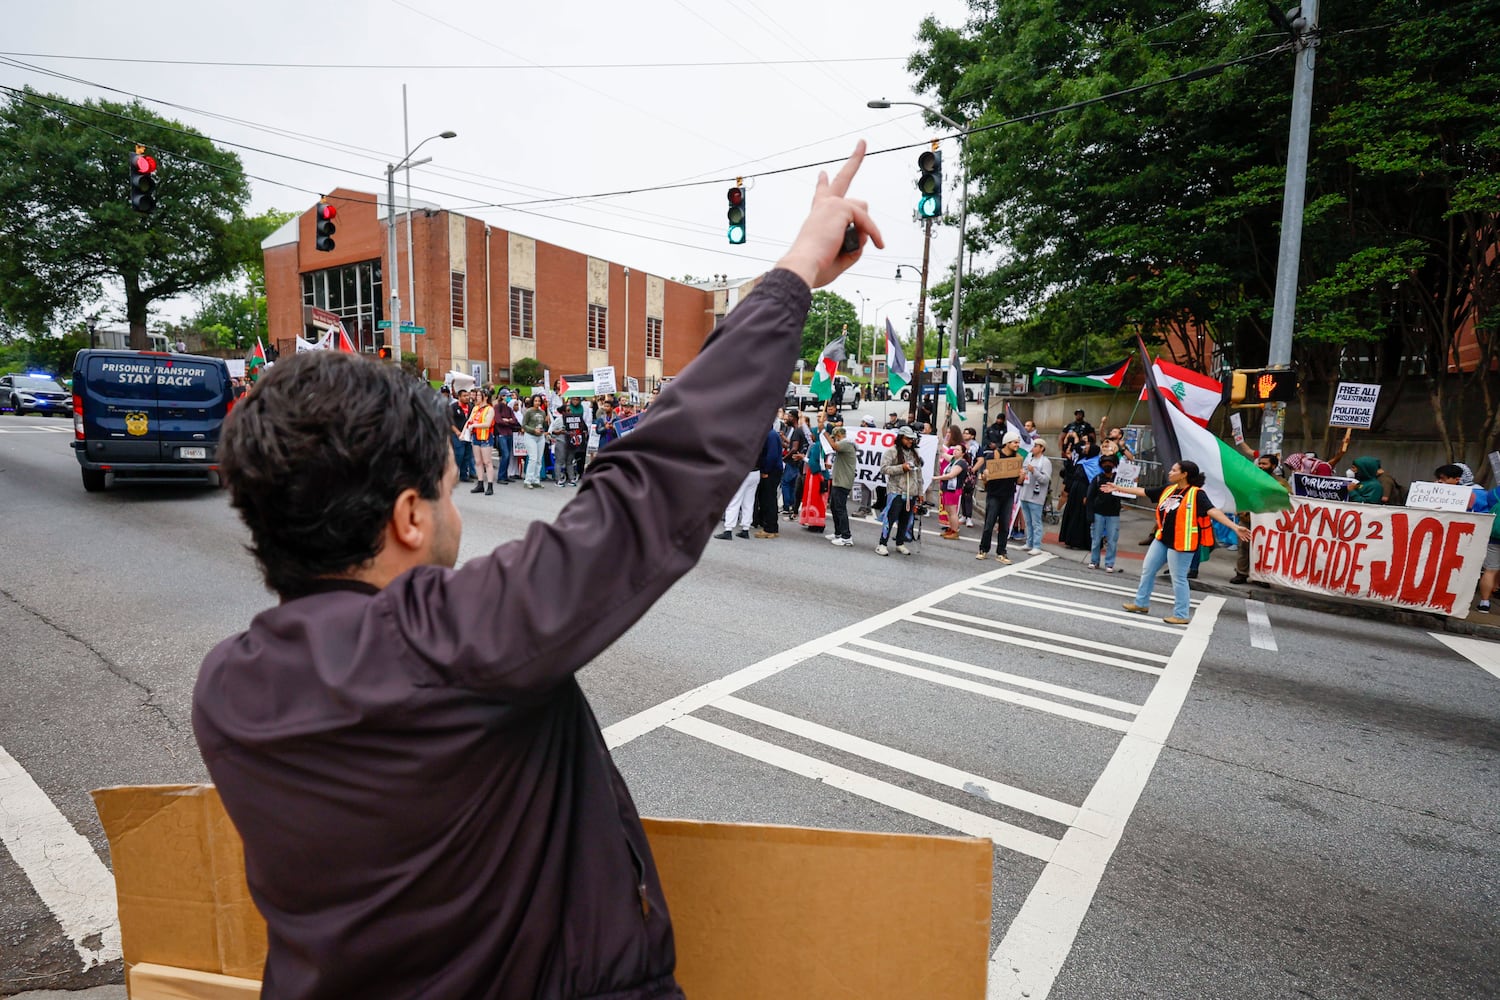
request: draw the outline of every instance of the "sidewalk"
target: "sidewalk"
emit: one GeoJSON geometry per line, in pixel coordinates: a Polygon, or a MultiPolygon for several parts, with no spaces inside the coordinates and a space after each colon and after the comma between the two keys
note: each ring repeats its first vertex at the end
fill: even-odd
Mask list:
{"type": "MultiPolygon", "coordinates": [[[[1468,617],[1452,617],[1396,608],[1383,604],[1345,600],[1291,589],[1253,584],[1233,584],[1228,581],[1234,576],[1237,551],[1216,549],[1210,559],[1200,563],[1198,578],[1191,581],[1192,590],[1232,598],[1248,598],[1266,603],[1358,618],[1379,620],[1434,631],[1442,631],[1500,642],[1500,608],[1493,614],[1470,610],[1468,617]]],[[[1140,563],[1144,558],[1146,547],[1137,544],[1149,535],[1155,523],[1152,511],[1127,504],[1123,508],[1116,565],[1123,569],[1122,579],[1138,580],[1140,563]]],[[[1045,543],[1053,556],[1085,564],[1089,552],[1061,547],[1055,528],[1045,536],[1045,543]]]]}

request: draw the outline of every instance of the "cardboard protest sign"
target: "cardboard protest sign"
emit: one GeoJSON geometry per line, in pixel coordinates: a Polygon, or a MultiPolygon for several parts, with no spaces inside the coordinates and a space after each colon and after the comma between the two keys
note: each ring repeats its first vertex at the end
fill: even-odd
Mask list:
{"type": "Polygon", "coordinates": [[[1467,615],[1469,600],[1482,569],[1492,516],[1322,501],[1293,495],[1289,510],[1252,516],[1252,579],[1315,593],[1372,602],[1452,616],[1467,615]]]}
{"type": "Polygon", "coordinates": [[[988,460],[985,464],[986,480],[994,480],[1019,478],[1024,460],[1018,456],[1010,458],[999,457],[988,460]]]}
{"type": "MultiPolygon", "coordinates": [[[[849,431],[849,438],[855,443],[858,457],[856,485],[865,485],[872,489],[885,484],[885,478],[880,470],[885,451],[894,446],[896,439],[895,431],[874,428],[860,427],[849,431]]],[[[936,474],[938,444],[936,435],[921,435],[918,440],[917,451],[922,460],[924,491],[936,474]]]]}
{"type": "Polygon", "coordinates": [[[617,392],[615,370],[613,366],[601,366],[593,369],[594,391],[596,395],[609,395],[617,392]]]}
{"type": "Polygon", "coordinates": [[[1117,485],[1134,487],[1138,485],[1140,470],[1139,464],[1126,460],[1118,462],[1114,481],[1117,485]]]}
{"type": "Polygon", "coordinates": [[[1345,477],[1331,476],[1318,476],[1294,472],[1289,478],[1292,495],[1325,500],[1347,501],[1350,492],[1356,481],[1345,477]]]}
{"type": "Polygon", "coordinates": [[[1405,506],[1422,509],[1454,511],[1460,512],[1469,510],[1469,503],[1473,495],[1473,488],[1469,486],[1418,481],[1410,484],[1405,506]]]}
{"type": "Polygon", "coordinates": [[[1334,402],[1330,413],[1329,426],[1334,427],[1359,428],[1369,429],[1373,423],[1374,413],[1381,386],[1374,384],[1343,382],[1338,385],[1334,402]]]}

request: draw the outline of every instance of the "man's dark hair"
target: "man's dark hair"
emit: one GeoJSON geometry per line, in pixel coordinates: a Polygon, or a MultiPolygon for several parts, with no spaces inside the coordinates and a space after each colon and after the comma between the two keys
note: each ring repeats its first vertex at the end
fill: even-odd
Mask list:
{"type": "Polygon", "coordinates": [[[1463,471],[1457,464],[1446,464],[1437,468],[1434,474],[1435,478],[1462,478],[1463,471]]]}
{"type": "Polygon", "coordinates": [[[428,386],[394,368],[356,355],[330,352],[304,352],[274,366],[225,421],[219,448],[220,472],[252,537],[251,549],[270,588],[286,601],[308,593],[317,578],[347,573],[371,562],[383,545],[384,529],[399,494],[410,487],[425,499],[437,499],[450,451],[451,426],[439,398],[428,386]]]}

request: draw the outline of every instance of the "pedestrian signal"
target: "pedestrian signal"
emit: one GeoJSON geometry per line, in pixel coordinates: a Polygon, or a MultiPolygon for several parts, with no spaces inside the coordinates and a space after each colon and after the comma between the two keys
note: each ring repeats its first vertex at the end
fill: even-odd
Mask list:
{"type": "Polygon", "coordinates": [[[734,246],[746,243],[747,224],[746,209],[746,190],[741,184],[729,188],[727,194],[728,209],[727,214],[728,227],[727,234],[728,242],[734,246]]]}
{"type": "Polygon", "coordinates": [[[919,156],[918,165],[920,173],[916,185],[920,194],[917,210],[918,218],[929,219],[939,217],[942,213],[942,152],[936,149],[925,151],[919,156]]]}
{"type": "Polygon", "coordinates": [[[377,351],[377,356],[379,360],[386,361],[390,360],[393,356],[392,348],[388,345],[380,345],[377,351]]]}
{"type": "Polygon", "coordinates": [[[335,250],[335,242],[332,237],[336,231],[334,220],[337,214],[336,208],[325,201],[320,203],[315,209],[315,250],[323,252],[329,252],[335,250]]]}
{"type": "Polygon", "coordinates": [[[1270,369],[1234,370],[1228,382],[1230,406],[1251,406],[1274,402],[1285,402],[1295,399],[1297,394],[1297,375],[1291,368],[1274,368],[1270,369]]]}
{"type": "Polygon", "coordinates": [[[137,146],[129,156],[130,180],[129,199],[132,209],[142,214],[148,214],[154,210],[156,204],[154,194],[156,179],[157,162],[155,158],[146,154],[143,147],[137,146]]]}

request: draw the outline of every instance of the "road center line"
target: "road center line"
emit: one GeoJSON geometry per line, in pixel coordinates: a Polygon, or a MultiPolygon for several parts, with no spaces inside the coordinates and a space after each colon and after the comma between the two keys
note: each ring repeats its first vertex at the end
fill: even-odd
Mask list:
{"type": "Polygon", "coordinates": [[[1209,596],[1192,619],[1135,723],[1131,726],[1080,809],[1080,823],[1068,830],[991,959],[987,1000],[1045,1000],[1072,947],[1098,886],[1187,696],[1225,600],[1209,596]]]}
{"type": "MultiPolygon", "coordinates": [[[[921,610],[957,595],[974,586],[1002,578],[1019,570],[1023,564],[1015,564],[950,584],[860,621],[771,656],[628,717],[604,729],[607,746],[612,750],[714,701],[823,653],[836,646],[902,620],[921,610]]],[[[1044,561],[1052,556],[1035,557],[1032,562],[1044,561]]]]}
{"type": "Polygon", "coordinates": [[[934,799],[909,790],[767,742],[694,717],[681,717],[667,723],[668,727],[738,754],[893,808],[928,821],[972,836],[988,838],[999,846],[1045,861],[1057,847],[1058,841],[1053,838],[934,799]]]}
{"type": "Polygon", "coordinates": [[[0,838],[75,948],[85,970],[122,958],[114,879],[85,837],[78,833],[37,784],[13,757],[0,747],[0,838]]]}
{"type": "Polygon", "coordinates": [[[1251,647],[1276,652],[1278,648],[1265,605],[1261,602],[1247,599],[1245,602],[1247,623],[1249,628],[1251,647]]]}

